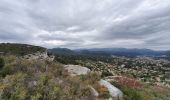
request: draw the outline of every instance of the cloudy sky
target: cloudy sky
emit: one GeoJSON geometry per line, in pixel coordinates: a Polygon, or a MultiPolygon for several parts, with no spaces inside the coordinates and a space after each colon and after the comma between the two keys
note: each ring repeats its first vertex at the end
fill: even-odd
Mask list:
{"type": "Polygon", "coordinates": [[[143,48],[158,49],[165,50],[170,49],[170,0],[0,0],[0,43],[5,42],[26,43],[31,44],[38,45],[50,48],[56,47],[79,48],[104,48],[111,47],[118,48],[116,47],[133,48],[143,48]]]}

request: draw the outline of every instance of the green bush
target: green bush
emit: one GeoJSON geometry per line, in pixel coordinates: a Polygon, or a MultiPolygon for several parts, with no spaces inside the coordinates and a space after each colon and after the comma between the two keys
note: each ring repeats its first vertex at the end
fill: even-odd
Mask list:
{"type": "Polygon", "coordinates": [[[142,96],[139,89],[137,89],[130,87],[125,86],[120,84],[120,83],[112,81],[111,84],[115,86],[120,89],[123,93],[124,95],[124,99],[127,100],[146,100],[144,99],[143,98],[143,94],[142,96]]]}
{"type": "Polygon", "coordinates": [[[4,66],[0,72],[0,74],[3,78],[4,77],[7,75],[11,74],[12,72],[11,68],[9,66],[5,66],[5,68],[4,66]]]}
{"type": "Polygon", "coordinates": [[[112,76],[113,74],[107,71],[103,71],[101,77],[103,77],[112,76]]]}
{"type": "Polygon", "coordinates": [[[81,76],[80,74],[80,79],[81,81],[85,81],[87,78],[87,76],[82,74],[81,76]]]}
{"type": "Polygon", "coordinates": [[[5,63],[3,58],[0,58],[0,69],[4,67],[5,63]]]}
{"type": "Polygon", "coordinates": [[[90,73],[88,73],[87,75],[87,79],[89,82],[88,81],[89,84],[93,84],[100,80],[101,78],[99,74],[94,72],[90,73]]]}
{"type": "Polygon", "coordinates": [[[27,75],[22,73],[15,73],[17,74],[6,76],[4,79],[4,80],[3,84],[0,84],[0,87],[4,87],[0,89],[4,90],[1,92],[0,99],[3,100],[25,100],[27,96],[28,91],[27,90],[24,83],[24,80],[27,75]]]}
{"type": "Polygon", "coordinates": [[[123,90],[123,92],[125,96],[124,95],[125,100],[143,100],[141,96],[137,90],[135,89],[130,88],[126,87],[124,87],[123,90]]]}

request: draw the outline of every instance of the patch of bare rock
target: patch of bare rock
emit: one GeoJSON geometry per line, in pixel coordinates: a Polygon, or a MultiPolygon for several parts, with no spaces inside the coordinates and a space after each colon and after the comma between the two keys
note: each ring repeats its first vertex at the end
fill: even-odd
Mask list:
{"type": "Polygon", "coordinates": [[[68,72],[71,76],[82,75],[83,74],[84,75],[90,72],[90,68],[89,70],[88,68],[77,65],[65,65],[64,67],[68,72]]]}

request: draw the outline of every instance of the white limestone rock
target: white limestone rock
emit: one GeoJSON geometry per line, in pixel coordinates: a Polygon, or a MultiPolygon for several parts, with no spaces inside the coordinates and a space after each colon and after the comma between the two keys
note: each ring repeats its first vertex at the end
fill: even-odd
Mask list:
{"type": "Polygon", "coordinates": [[[114,86],[109,82],[105,80],[101,79],[99,82],[99,84],[107,88],[111,97],[113,98],[117,98],[119,100],[123,100],[123,93],[120,91],[122,90],[120,90],[114,86]]]}
{"type": "Polygon", "coordinates": [[[35,52],[37,53],[29,54],[22,57],[24,58],[32,60],[41,59],[43,60],[48,58],[47,52],[35,52]]]}
{"type": "Polygon", "coordinates": [[[85,67],[83,67],[79,65],[65,65],[64,68],[68,71],[71,76],[82,75],[88,74],[90,71],[91,70],[85,67]]]}

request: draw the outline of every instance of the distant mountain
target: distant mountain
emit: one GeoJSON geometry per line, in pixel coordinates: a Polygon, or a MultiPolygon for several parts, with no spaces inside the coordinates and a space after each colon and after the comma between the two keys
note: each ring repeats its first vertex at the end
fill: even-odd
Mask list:
{"type": "Polygon", "coordinates": [[[9,43],[0,43],[0,53],[7,54],[19,55],[23,55],[39,52],[46,52],[47,50],[48,49],[38,46],[36,46],[25,44],[9,43]]]}
{"type": "Polygon", "coordinates": [[[79,55],[92,56],[110,56],[110,54],[106,52],[102,51],[92,51],[84,49],[80,50],[72,50],[65,48],[55,48],[47,50],[51,53],[56,54],[72,55],[79,55]]]}
{"type": "Polygon", "coordinates": [[[138,49],[134,48],[134,49],[120,48],[99,48],[95,49],[89,49],[89,51],[95,51],[93,52],[100,51],[106,52],[112,55],[119,56],[132,56],[130,57],[139,56],[159,56],[159,51],[155,51],[148,49],[138,49]]]}
{"type": "Polygon", "coordinates": [[[61,54],[74,55],[76,54],[76,52],[66,48],[54,48],[52,49],[48,49],[48,52],[55,54],[61,54]]]}
{"type": "Polygon", "coordinates": [[[57,53],[57,54],[61,53],[64,54],[62,53],[67,54],[72,54],[87,55],[93,55],[108,56],[114,55],[115,56],[122,56],[133,57],[142,56],[157,57],[170,57],[170,51],[158,51],[147,49],[139,49],[135,48],[131,49],[123,48],[101,48],[85,49],[78,49],[72,50],[65,48],[53,48],[55,49],[51,49],[49,50],[53,53],[57,53]]]}
{"type": "Polygon", "coordinates": [[[90,51],[95,51],[93,52],[100,51],[106,52],[112,55],[119,56],[126,56],[130,57],[143,56],[158,57],[170,57],[170,51],[157,51],[149,49],[142,49],[134,48],[130,49],[124,48],[97,48],[93,49],[87,49],[90,51]]]}
{"type": "Polygon", "coordinates": [[[109,56],[111,55],[107,52],[103,51],[97,51],[83,50],[78,50],[80,51],[74,50],[74,52],[78,53],[77,54],[83,55],[87,55],[91,56],[89,55],[98,56],[109,56]]]}
{"type": "Polygon", "coordinates": [[[165,56],[170,57],[170,50],[166,51],[160,52],[160,55],[164,55],[165,56]]]}

